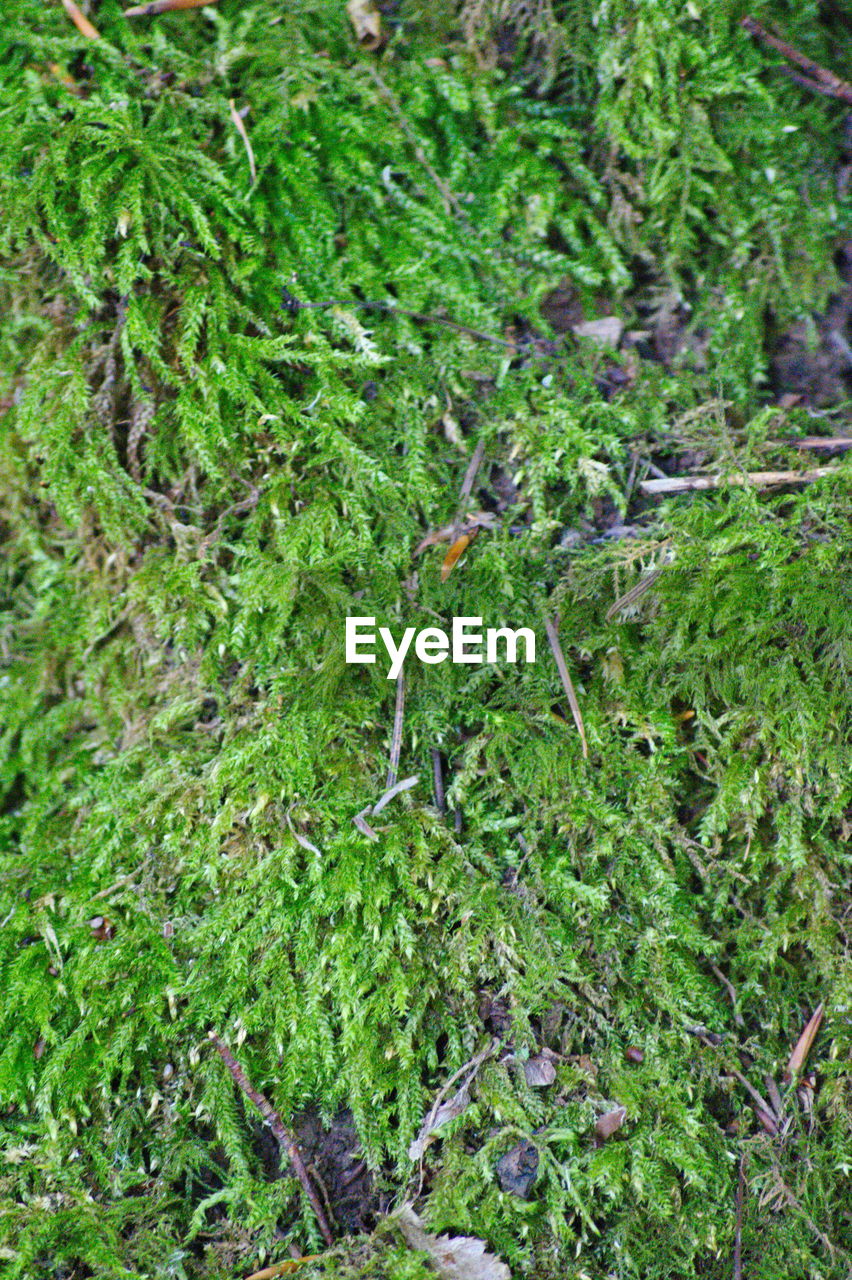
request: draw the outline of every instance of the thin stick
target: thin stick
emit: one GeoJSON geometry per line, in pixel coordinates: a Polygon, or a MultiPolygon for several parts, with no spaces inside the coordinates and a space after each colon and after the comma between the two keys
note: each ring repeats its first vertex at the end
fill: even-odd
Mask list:
{"type": "Polygon", "coordinates": [[[341,306],[380,310],[390,314],[396,313],[419,322],[441,325],[475,339],[517,351],[517,342],[499,338],[438,315],[413,311],[393,304],[377,301],[364,301],[356,299],[331,299],[318,302],[302,302],[288,295],[285,304],[285,309],[292,311],[311,309],[324,309],[341,306]]]}
{"type": "Polygon", "coordinates": [[[302,1185],[314,1211],[320,1231],[327,1245],[333,1245],[334,1238],[322,1205],[311,1182],[294,1137],[285,1126],[280,1116],[263,1094],[256,1090],[241,1067],[227,1047],[213,1030],[208,1035],[236,1084],[261,1114],[282,1148],[286,1150],[294,1171],[302,1185]]]}
{"type": "Polygon", "coordinates": [[[744,1026],[744,1020],[736,1008],[737,1002],[737,993],[735,988],[715,963],[711,963],[710,967],[713,973],[719,981],[725,988],[731,1001],[733,1007],[735,1024],[741,1027],[744,1026]]]}
{"type": "Polygon", "coordinates": [[[386,784],[386,791],[391,789],[396,785],[402,743],[405,697],[405,686],[404,675],[401,671],[396,680],[396,689],[395,712],[390,756],[386,784]]]}
{"type": "Polygon", "coordinates": [[[787,42],[772,34],[750,16],[746,16],[741,21],[741,25],[748,33],[775,50],[785,58],[805,71],[812,80],[802,81],[809,88],[814,89],[852,105],[852,86],[836,75],[797,50],[787,42]]]}
{"type": "Polygon", "coordinates": [[[736,1196],[736,1226],[734,1246],[733,1269],[733,1280],[742,1280],[742,1227],[745,1187],[745,1178],[744,1174],[745,1158],[744,1154],[740,1157],[738,1176],[738,1182],[736,1196]]]}
{"type": "Polygon", "coordinates": [[[560,643],[556,623],[550,619],[545,619],[545,626],[547,635],[565,693],[567,697],[574,721],[581,739],[583,757],[588,759],[588,748],[582,716],[570,676],[565,662],[560,643]]]}
{"type": "Polygon", "coordinates": [[[82,35],[90,39],[97,40],[101,38],[100,33],[82,12],[76,3],[71,0],[62,0],[63,6],[67,14],[78,30],[82,35]]]}
{"type": "Polygon", "coordinates": [[[714,489],[727,484],[740,486],[753,485],[759,488],[767,488],[781,485],[813,482],[839,473],[839,468],[821,467],[802,472],[790,471],[771,471],[709,476],[681,476],[640,482],[639,489],[648,494],[665,494],[689,491],[714,489]]]}
{"type": "MultiPolygon", "coordinates": [[[[781,444],[799,449],[814,450],[818,451],[835,449],[844,450],[852,448],[852,437],[837,436],[839,437],[813,437],[791,438],[781,441],[781,444]]],[[[766,447],[777,447],[774,442],[767,442],[766,447]]]]}
{"type": "Polygon", "coordinates": [[[368,67],[368,72],[388,105],[397,119],[402,130],[413,147],[415,156],[439,191],[446,204],[466,226],[470,225],[467,220],[457,198],[431,165],[416,135],[395,96],[379,74],[373,67],[368,67]]]}
{"type": "Polygon", "coordinates": [[[253,186],[257,180],[257,174],[254,154],[249,137],[242,118],[239,112],[236,108],[234,98],[229,100],[229,105],[231,118],[244,144],[248,159],[252,184],[253,186]]]}
{"type": "Polygon", "coordinates": [[[609,608],[605,616],[605,621],[609,622],[624,608],[633,603],[646,593],[661,574],[665,566],[658,566],[651,570],[631,588],[617,599],[609,608]]]}

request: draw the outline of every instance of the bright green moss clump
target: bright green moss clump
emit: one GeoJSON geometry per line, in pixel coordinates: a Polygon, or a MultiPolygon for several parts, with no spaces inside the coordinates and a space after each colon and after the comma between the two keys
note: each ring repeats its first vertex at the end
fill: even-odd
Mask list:
{"type": "MultiPolygon", "coordinates": [[[[323,1243],[295,1179],[270,1179],[251,1118],[206,1037],[215,1028],[285,1118],[349,1108],[385,1205],[413,1196],[430,1231],[480,1236],[521,1277],[729,1277],[740,1161],[746,1175],[741,1248],[749,1280],[849,1275],[850,1053],[850,469],[839,459],[830,478],[774,494],[733,487],[630,508],[637,537],[592,541],[636,477],[634,457],[696,449],[719,472],[800,465],[779,439],[820,429],[805,411],[765,408],[769,333],[821,308],[838,283],[831,257],[850,227],[837,187],[842,109],[784,79],[737,25],[742,6],[627,2],[546,7],[536,30],[513,5],[434,10],[405,3],[384,18],[391,41],[380,56],[359,53],[342,3],[219,5],[130,24],[114,0],[90,8],[104,39],[85,42],[57,4],[11,0],[3,19],[0,109],[0,403],[0,1252],[7,1276],[30,1279],[234,1277],[323,1243]],[[382,811],[374,843],[351,820],[384,791],[396,691],[381,669],[345,665],[342,623],[353,612],[398,629],[464,614],[538,630],[538,662],[514,667],[408,666],[401,772],[421,781],[382,811]],[[553,334],[539,307],[556,288],[573,289],[574,306],[648,326],[667,307],[687,317],[682,353],[668,366],[553,334]],[[480,440],[486,455],[471,502],[500,508],[444,585],[439,548],[411,556],[424,534],[453,520],[467,463],[480,440]],[[423,1183],[407,1152],[438,1088],[496,1032],[504,1041],[471,1085],[471,1104],[424,1154],[423,1183]],[[816,1073],[810,1113],[781,1075],[806,1019],[821,1001],[827,1014],[808,1064],[816,1073]],[[526,1201],[500,1188],[495,1163],[523,1137],[538,1148],[538,1177],[526,1201]],[[555,613],[590,744],[585,760],[543,634],[555,613]],[[763,1095],[770,1075],[785,1094],[785,1121],[771,1137],[735,1071],[763,1095]],[[483,342],[448,326],[345,304],[358,297],[445,318],[519,347],[483,342]],[[607,622],[607,608],[652,565],[664,568],[651,590],[607,622]],[[529,1087],[521,1063],[544,1048],[558,1056],[551,1086],[529,1087]],[[621,1105],[628,1117],[609,1141],[595,1145],[596,1119],[621,1105]],[[449,812],[434,807],[433,750],[442,754],[449,812]],[[244,114],[257,180],[230,107],[244,114]],[[288,310],[287,297],[339,306],[288,310]],[[514,48],[514,66],[495,66],[496,49],[514,48]]],[[[376,1236],[344,1244],[304,1275],[416,1277],[434,1274],[383,1220],[376,1236]]],[[[808,4],[757,7],[813,57],[841,71],[851,44],[808,4]]]]}

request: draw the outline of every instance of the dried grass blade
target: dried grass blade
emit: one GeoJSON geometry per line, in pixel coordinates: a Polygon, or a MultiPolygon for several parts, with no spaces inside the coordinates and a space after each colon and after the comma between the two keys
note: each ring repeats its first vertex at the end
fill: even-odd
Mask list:
{"type": "Polygon", "coordinates": [[[229,106],[231,118],[244,144],[248,159],[251,177],[252,185],[256,184],[257,178],[257,173],[254,154],[249,137],[242,118],[235,105],[234,99],[229,99],[229,106]]]}
{"type": "Polygon", "coordinates": [[[581,740],[583,757],[588,758],[588,747],[582,714],[576,696],[573,685],[563,655],[556,626],[553,620],[545,619],[546,632],[566,696],[581,740]]]}

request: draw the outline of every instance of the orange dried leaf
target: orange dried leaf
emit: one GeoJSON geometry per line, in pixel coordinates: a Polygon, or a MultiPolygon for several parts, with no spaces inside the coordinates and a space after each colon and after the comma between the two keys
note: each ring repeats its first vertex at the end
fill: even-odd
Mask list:
{"type": "Polygon", "coordinates": [[[440,577],[442,582],[446,581],[455,565],[473,540],[476,530],[461,535],[451,546],[442,564],[440,577]]]}
{"type": "Polygon", "coordinates": [[[286,1260],[268,1267],[247,1277],[247,1280],[273,1280],[280,1276],[293,1274],[306,1264],[317,1259],[322,1255],[306,1255],[301,1258],[286,1260]]]}
{"type": "Polygon", "coordinates": [[[805,1027],[791,1055],[787,1065],[787,1071],[790,1076],[796,1075],[803,1067],[811,1048],[822,1021],[824,1013],[824,1004],[820,1003],[805,1027]]]}

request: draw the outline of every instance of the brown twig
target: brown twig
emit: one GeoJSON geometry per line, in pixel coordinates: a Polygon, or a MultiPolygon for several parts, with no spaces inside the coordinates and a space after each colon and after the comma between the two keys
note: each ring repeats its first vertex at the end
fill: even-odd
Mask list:
{"type": "Polygon", "coordinates": [[[76,3],[71,0],[62,0],[63,6],[68,16],[82,35],[90,39],[97,40],[101,38],[100,33],[82,12],[76,3]]]}
{"type": "Polygon", "coordinates": [[[261,1114],[282,1148],[286,1151],[295,1173],[302,1185],[315,1214],[320,1231],[327,1245],[333,1245],[334,1238],[322,1205],[311,1182],[294,1137],[285,1126],[280,1116],[263,1094],[256,1090],[231,1052],[214,1031],[210,1031],[208,1035],[236,1084],[261,1114]]]}
{"type": "Polygon", "coordinates": [[[715,963],[711,963],[710,968],[718,980],[725,988],[731,1001],[734,1012],[734,1020],[737,1026],[743,1027],[744,1021],[737,1009],[737,993],[735,988],[715,963]]]}
{"type": "Polygon", "coordinates": [[[745,1189],[745,1153],[740,1157],[736,1197],[736,1223],[733,1264],[733,1280],[742,1280],[742,1229],[745,1189]]]}
{"type": "Polygon", "coordinates": [[[726,484],[741,486],[752,485],[758,488],[768,488],[781,485],[813,482],[839,473],[838,468],[830,467],[821,467],[802,472],[792,471],[768,471],[708,476],[678,476],[640,482],[639,489],[647,494],[666,494],[690,491],[715,489],[726,484]]]}
{"type": "Polygon", "coordinates": [[[383,98],[395,116],[402,130],[412,145],[415,157],[422,166],[442,196],[448,211],[452,210],[466,226],[470,226],[457,198],[430,163],[398,100],[383,79],[373,67],[367,67],[368,71],[383,98]]]}
{"type": "Polygon", "coordinates": [[[665,566],[658,566],[651,570],[631,588],[620,596],[616,600],[609,608],[605,616],[605,621],[609,622],[624,608],[638,600],[653,584],[661,574],[665,566]]]}
{"type": "Polygon", "coordinates": [[[748,33],[779,53],[788,61],[793,63],[807,73],[807,77],[793,75],[797,82],[812,90],[838,99],[852,106],[852,86],[836,75],[797,50],[784,40],[772,34],[750,16],[746,16],[741,21],[741,25],[748,33]]]}
{"type": "Polygon", "coordinates": [[[390,790],[396,785],[402,744],[405,698],[405,684],[404,675],[401,671],[397,678],[394,720],[390,756],[386,784],[386,790],[390,790]]]}
{"type": "Polygon", "coordinates": [[[438,315],[413,311],[391,303],[354,299],[330,299],[317,302],[302,302],[288,294],[285,298],[285,309],[295,312],[300,310],[323,309],[334,307],[355,307],[382,311],[388,314],[400,314],[417,322],[435,324],[446,327],[475,339],[517,351],[518,343],[491,335],[438,315]]]}
{"type": "Polygon", "coordinates": [[[588,748],[582,715],[562,651],[556,621],[546,618],[545,623],[546,632],[563,687],[581,740],[583,757],[588,759],[588,748]]]}

